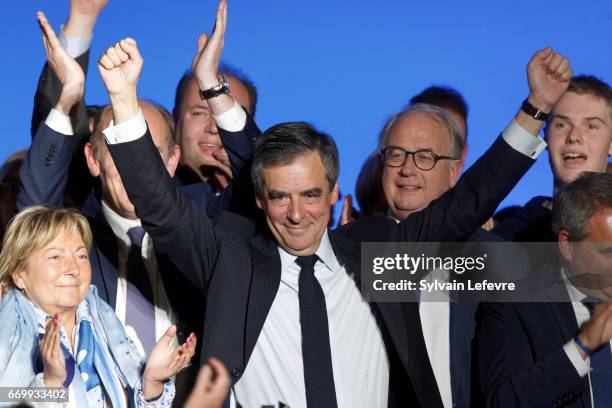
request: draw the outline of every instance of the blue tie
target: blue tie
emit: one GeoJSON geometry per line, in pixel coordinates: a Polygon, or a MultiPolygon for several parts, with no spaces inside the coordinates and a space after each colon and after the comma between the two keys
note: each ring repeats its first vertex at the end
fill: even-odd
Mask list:
{"type": "MultiPolygon", "coordinates": [[[[612,350],[608,341],[590,356],[591,364],[591,383],[593,391],[594,408],[603,407],[608,407],[612,405],[612,350]]],[[[583,304],[592,312],[597,304],[601,302],[595,301],[583,301],[583,304]]]]}
{"type": "Polygon", "coordinates": [[[318,259],[317,255],[297,257],[296,262],[301,268],[299,279],[299,295],[300,317],[302,340],[302,350],[307,407],[312,408],[332,408],[337,407],[330,346],[328,320],[324,292],[314,274],[314,266],[318,259]]]}
{"type": "Polygon", "coordinates": [[[128,258],[126,274],[127,282],[126,324],[134,328],[143,346],[146,355],[149,354],[156,340],[155,331],[155,313],[153,292],[148,272],[146,269],[141,253],[142,244],[145,232],[142,227],[139,226],[128,229],[128,234],[131,244],[128,258]]]}

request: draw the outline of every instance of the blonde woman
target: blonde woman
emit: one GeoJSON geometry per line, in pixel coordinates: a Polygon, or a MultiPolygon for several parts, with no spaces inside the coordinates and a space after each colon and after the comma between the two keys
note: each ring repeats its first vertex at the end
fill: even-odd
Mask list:
{"type": "Polygon", "coordinates": [[[65,387],[70,406],[83,407],[169,407],[174,397],[174,385],[170,379],[186,365],[194,354],[196,339],[192,334],[186,343],[175,349],[169,345],[177,327],[171,326],[153,348],[146,362],[126,334],[112,308],[98,297],[96,288],[90,284],[91,274],[88,255],[92,240],[90,228],[85,218],[75,210],[50,208],[37,206],[23,209],[9,224],[0,254],[0,281],[3,295],[0,305],[0,386],[21,387],[65,387]]]}

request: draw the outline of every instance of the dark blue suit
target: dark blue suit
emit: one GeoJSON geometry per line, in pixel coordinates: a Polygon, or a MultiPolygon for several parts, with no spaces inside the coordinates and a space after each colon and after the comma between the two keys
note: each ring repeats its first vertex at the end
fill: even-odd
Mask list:
{"type": "MultiPolygon", "coordinates": [[[[591,406],[589,387],[587,376],[581,379],[562,347],[575,336],[579,330],[572,305],[568,297],[568,302],[534,303],[490,303],[481,305],[479,324],[477,331],[478,355],[481,382],[488,406],[495,407],[581,407],[586,408],[591,406]]],[[[548,272],[542,271],[543,278],[547,279],[548,272]]]]}

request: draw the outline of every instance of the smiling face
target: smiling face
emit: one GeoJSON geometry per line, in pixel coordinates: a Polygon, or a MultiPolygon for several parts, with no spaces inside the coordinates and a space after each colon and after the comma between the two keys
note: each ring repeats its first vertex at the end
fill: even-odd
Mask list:
{"type": "MultiPolygon", "coordinates": [[[[181,164],[189,167],[204,180],[208,179],[221,163],[229,167],[229,160],[223,146],[215,120],[206,101],[202,100],[199,94],[199,87],[197,81],[191,79],[186,85],[184,95],[178,107],[178,114],[176,118],[176,140],[180,145],[182,154],[181,164]]],[[[251,113],[251,108],[247,88],[239,81],[231,76],[227,75],[227,79],[230,85],[230,94],[251,113]]]]}
{"type": "Polygon", "coordinates": [[[264,210],[268,226],[272,232],[278,244],[289,253],[298,256],[311,255],[317,250],[329,222],[331,207],[338,201],[338,188],[337,184],[330,190],[324,166],[317,152],[310,152],[299,156],[288,164],[264,168],[265,189],[263,197],[257,196],[257,205],[264,210]]]}
{"type": "Polygon", "coordinates": [[[554,177],[554,186],[556,190],[575,180],[584,171],[598,172],[605,172],[609,155],[612,154],[612,113],[610,108],[603,99],[588,95],[582,95],[572,92],[567,92],[554,107],[551,120],[546,129],[550,163],[554,177]]]}
{"type": "MultiPolygon", "coordinates": [[[[426,207],[432,201],[454,186],[460,171],[460,162],[455,160],[439,160],[431,170],[425,171],[416,167],[410,154],[402,167],[392,167],[385,165],[383,169],[382,181],[384,193],[392,216],[398,219],[404,219],[410,214],[426,207]]],[[[422,113],[411,113],[397,119],[389,133],[386,147],[393,146],[400,147],[408,151],[414,151],[422,149],[428,149],[439,155],[445,156],[449,155],[450,139],[446,127],[429,115],[422,113]]]]}
{"type": "Polygon", "coordinates": [[[63,230],[56,238],[46,245],[31,252],[23,268],[12,273],[14,285],[24,291],[28,299],[48,314],[63,313],[75,309],[88,293],[91,277],[90,263],[87,249],[82,237],[77,233],[67,233],[63,230]]]}

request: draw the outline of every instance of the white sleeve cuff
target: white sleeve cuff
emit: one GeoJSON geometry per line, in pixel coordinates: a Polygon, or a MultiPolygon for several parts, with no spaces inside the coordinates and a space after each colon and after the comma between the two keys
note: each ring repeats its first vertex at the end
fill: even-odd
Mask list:
{"type": "Polygon", "coordinates": [[[86,52],[90,48],[92,39],[92,35],[86,38],[78,37],[71,37],[66,35],[64,31],[64,24],[60,28],[59,42],[62,47],[72,58],[76,58],[86,52]]]}
{"type": "Polygon", "coordinates": [[[240,131],[245,128],[246,122],[246,113],[244,110],[236,100],[234,100],[234,106],[225,112],[217,116],[213,115],[216,122],[217,126],[227,131],[234,132],[240,131]]]}
{"type": "Polygon", "coordinates": [[[141,109],[139,112],[132,118],[120,124],[115,126],[112,120],[109,127],[103,130],[107,144],[113,144],[129,142],[139,139],[146,133],[147,126],[141,109]]]}
{"type": "Polygon", "coordinates": [[[578,350],[574,340],[571,340],[565,344],[563,348],[567,356],[572,364],[575,368],[580,377],[585,377],[589,373],[590,369],[590,359],[588,356],[586,360],[583,359],[578,350]]]}
{"type": "Polygon", "coordinates": [[[524,129],[513,119],[503,132],[502,135],[503,139],[512,147],[519,152],[535,160],[547,146],[546,142],[539,136],[535,137],[524,129]]]}
{"type": "Polygon", "coordinates": [[[47,117],[44,123],[50,128],[55,131],[64,135],[74,135],[72,124],[70,118],[57,110],[52,108],[47,117]]]}

